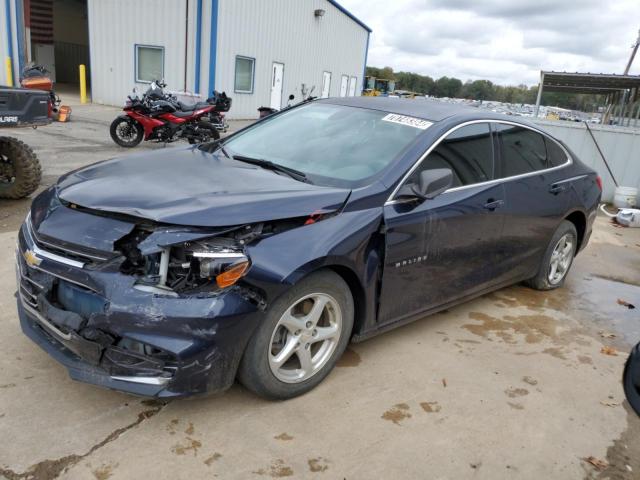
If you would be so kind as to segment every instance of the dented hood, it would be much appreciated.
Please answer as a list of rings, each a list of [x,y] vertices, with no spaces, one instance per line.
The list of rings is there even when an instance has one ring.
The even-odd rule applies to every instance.
[[[164,223],[193,226],[216,227],[304,216],[320,211],[332,211],[340,208],[348,197],[350,190],[317,186],[301,182],[266,169],[205,152],[195,148],[170,148],[162,151],[106,161],[69,173],[60,179],[57,186],[58,195],[62,200],[90,209],[129,215]]]

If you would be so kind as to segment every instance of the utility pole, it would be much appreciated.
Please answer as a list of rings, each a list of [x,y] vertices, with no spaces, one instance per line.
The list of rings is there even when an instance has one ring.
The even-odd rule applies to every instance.
[[[638,32],[638,37],[636,41],[632,47],[633,49],[630,57],[624,72],[624,75],[628,75],[630,69],[636,54],[640,45],[640,29]]]

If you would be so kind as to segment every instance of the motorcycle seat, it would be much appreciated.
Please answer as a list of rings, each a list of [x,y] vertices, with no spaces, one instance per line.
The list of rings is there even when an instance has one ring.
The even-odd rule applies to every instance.
[[[189,117],[193,115],[193,110],[189,111],[180,111],[178,110],[174,112],[173,111],[172,115],[183,118],[185,117]]]
[[[195,104],[189,105],[185,104],[182,102],[178,102],[181,111],[194,111],[194,110],[210,106],[211,105],[206,102],[199,102]]]

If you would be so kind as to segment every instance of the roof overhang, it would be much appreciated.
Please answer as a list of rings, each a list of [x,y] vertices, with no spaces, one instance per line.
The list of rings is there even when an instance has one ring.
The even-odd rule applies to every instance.
[[[640,76],[634,75],[601,74],[557,72],[551,71],[541,71],[543,91],[552,92],[582,93],[597,94],[607,94],[635,88],[640,89]]]

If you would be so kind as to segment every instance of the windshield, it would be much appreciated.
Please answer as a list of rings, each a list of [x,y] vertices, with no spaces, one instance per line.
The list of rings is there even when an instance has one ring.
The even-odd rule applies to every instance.
[[[415,140],[429,122],[407,117],[400,117],[409,120],[404,123],[398,123],[398,116],[375,110],[320,103],[313,103],[298,107],[262,122],[224,142],[225,148],[232,154],[270,161],[303,172],[316,184],[353,187],[382,171],[407,146]]]

